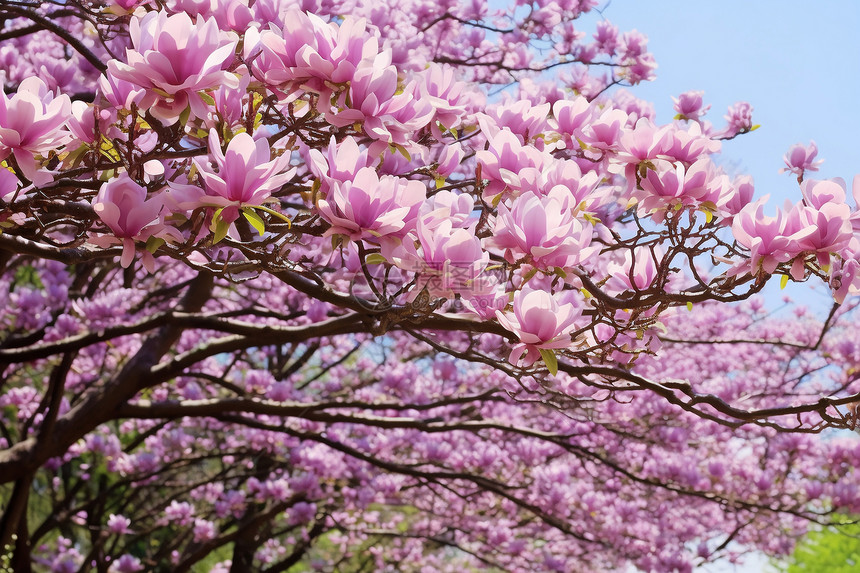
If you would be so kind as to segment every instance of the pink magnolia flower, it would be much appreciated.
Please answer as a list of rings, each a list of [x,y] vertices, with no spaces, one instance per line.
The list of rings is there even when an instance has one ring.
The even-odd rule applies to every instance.
[[[156,222],[163,205],[160,197],[147,198],[147,190],[138,184],[126,173],[122,173],[118,177],[102,184],[93,204],[94,211],[111,230],[115,237],[91,237],[89,241],[104,247],[120,242],[124,248],[120,264],[125,268],[131,264],[135,253],[135,240],[145,240],[156,228],[146,229]],[[147,257],[143,263],[149,262]]]
[[[29,77],[22,81],[17,91],[10,97],[0,91],[0,162],[12,154],[24,176],[39,185],[49,182],[53,178],[48,172],[39,170],[39,163],[35,156],[57,149],[71,139],[70,133],[63,128],[71,115],[72,108],[70,98],[66,95],[56,95],[50,91],[43,81],[37,77]]]
[[[618,42],[618,28],[606,20],[601,20],[596,25],[596,30],[593,37],[599,51],[609,56],[614,56]]]
[[[513,313],[496,310],[496,318],[504,328],[516,334],[520,341],[513,346],[508,361],[515,365],[521,362],[523,366],[531,366],[540,356],[540,349],[560,349],[572,346],[571,333],[577,329],[582,310],[581,302],[571,296],[569,301],[561,303],[550,293],[544,290],[533,290],[526,288],[515,293],[513,301]]]
[[[754,183],[752,177],[748,176],[738,176],[721,196],[717,206],[722,220],[727,225],[731,225],[734,218],[743,208],[751,202],[754,195]]]
[[[675,124],[667,126],[662,143],[662,154],[672,160],[693,163],[701,159],[706,155],[717,153],[721,150],[721,142],[711,138],[703,133],[701,125],[697,123],[692,123],[686,126]]]
[[[390,235],[401,238],[413,228],[421,204],[426,199],[426,189],[422,183],[393,176],[379,176],[373,168],[365,167],[360,169],[352,181],[331,181],[331,192],[324,198],[319,200],[317,207],[320,213],[332,226],[327,232],[328,235],[338,234],[347,236],[353,240],[367,240],[378,242],[379,238]]]
[[[762,271],[767,274],[772,274],[780,263],[788,262],[804,250],[798,242],[814,233],[815,229],[803,223],[796,217],[790,221],[785,211],[778,209],[775,218],[763,215],[763,209],[767,196],[758,201],[749,204],[742,209],[734,219],[732,226],[733,234],[738,243],[750,250],[750,259],[737,265],[732,272],[738,273],[745,270],[754,274]]]
[[[637,247],[635,251],[625,250],[622,262],[611,261],[606,268],[610,279],[606,286],[619,293],[626,291],[639,291],[648,289],[657,276],[660,261],[663,255],[659,248],[652,249],[645,247]]]
[[[686,168],[683,163],[674,164],[662,161],[657,162],[656,169],[649,169],[646,175],[641,181],[641,190],[634,190],[633,196],[641,201],[640,208],[645,212],[651,214],[656,221],[660,222],[668,209],[697,208],[705,202],[711,202],[715,207],[721,193],[720,180],[715,175],[712,163],[708,159],[703,159]]]
[[[527,99],[488,107],[485,114],[478,114],[478,121],[485,133],[492,131],[485,127],[488,122],[496,129],[506,128],[526,142],[533,139],[544,132],[548,126],[547,117],[550,111],[550,104],[546,103],[539,105],[535,105]]]
[[[450,220],[445,220],[435,226],[428,227],[419,222],[417,226],[418,248],[410,241],[404,242],[393,248],[389,244],[382,249],[386,257],[402,269],[417,273],[418,279],[414,291],[416,295],[425,287],[430,297],[451,298],[456,294],[470,296],[473,292],[474,283],[489,263],[489,253],[483,250],[480,239],[471,231],[463,228],[455,228]]]
[[[535,182],[540,175],[544,163],[548,160],[549,156],[540,152],[532,146],[524,146],[517,136],[507,129],[502,129],[496,134],[487,136],[489,149],[477,151],[476,156],[478,162],[482,169],[481,173],[482,177],[490,181],[483,191],[483,198],[487,201],[492,201],[499,195],[509,190],[516,196],[525,186],[523,180]]]
[[[244,60],[251,62],[253,74],[288,101],[296,98],[301,92],[298,87],[321,94],[321,101],[329,101],[332,91],[331,84],[339,84],[352,81],[359,66],[372,66],[379,53],[378,39],[373,35],[366,32],[366,21],[362,18],[345,17],[340,25],[326,22],[316,14],[291,9],[281,13],[278,22],[261,31],[256,28],[247,29],[244,40]],[[258,3],[253,9],[267,12],[267,8],[274,9],[268,2]]]
[[[606,198],[595,191],[600,181],[596,172],[591,171],[584,174],[575,160],[563,160],[552,158],[547,162],[536,183],[536,187],[542,195],[548,196],[556,187],[562,187],[571,197],[571,205],[575,211],[582,209],[592,212],[596,211]]]
[[[588,125],[583,131],[583,141],[591,147],[598,150],[605,151],[617,148],[619,144],[623,132],[628,122],[629,117],[627,113],[618,109],[608,109]]]
[[[457,194],[449,190],[442,190],[435,194],[421,205],[419,212],[419,224],[426,229],[432,229],[440,226],[444,222],[449,222],[455,228],[461,228],[474,227],[478,220],[473,216],[475,198],[466,193]]]
[[[510,209],[503,204],[499,205],[492,237],[486,240],[488,246],[503,249],[506,260],[512,263],[527,262],[543,270],[571,267],[580,263],[596,252],[597,248],[589,247],[593,231],[591,224],[584,224],[572,214],[573,197],[569,191],[561,186],[556,186],[545,197],[529,192],[514,200]]]
[[[139,105],[160,120],[170,124],[175,123],[183,111],[190,106],[195,117],[206,118],[209,108],[199,93],[224,85],[238,87],[238,77],[227,70],[233,62],[237,40],[235,36],[220,31],[214,17],[204,20],[200,16],[195,23],[184,11],[173,15],[160,11],[147,13],[143,18],[132,17],[129,27],[133,48],[126,51],[127,63],[112,59],[108,64],[108,75],[146,89],[146,93]]]
[[[578,96],[574,99],[557,101],[552,107],[552,111],[557,125],[558,132],[564,136],[567,147],[578,147],[577,139],[582,139],[583,135],[582,130],[589,124],[595,113],[594,109],[591,104],[585,97]]]
[[[815,160],[818,153],[817,147],[814,141],[811,141],[808,147],[801,144],[796,144],[790,147],[788,151],[783,157],[786,167],[781,169],[780,173],[790,172],[802,178],[805,171],[818,171],[819,166],[824,160]]]
[[[337,110],[325,113],[326,119],[335,126],[342,127],[359,123],[366,134],[376,141],[369,146],[369,153],[378,155],[391,145],[398,145],[408,149],[414,147],[413,135],[431,121],[435,113],[432,105],[421,97],[418,83],[412,82],[401,90],[398,71],[390,62],[390,53],[384,52],[373,59],[371,64],[364,65],[355,70],[348,89],[342,92],[337,99]]]
[[[703,99],[704,91],[689,91],[681,94],[678,98],[673,97],[674,108],[680,119],[685,119],[699,122],[701,117],[705,115],[711,106],[703,106]]]
[[[845,204],[846,200],[845,182],[838,178],[833,180],[806,180],[800,185],[805,205],[815,208],[819,208],[828,203]]]
[[[429,102],[433,109],[433,117],[430,123],[431,131],[437,140],[442,141],[443,137],[439,126],[449,130],[458,127],[466,113],[464,90],[467,84],[456,80],[453,68],[447,67],[431,62],[426,70],[418,74],[421,79],[418,85],[418,91],[422,100]]]
[[[374,161],[369,155],[367,149],[360,148],[355,138],[347,137],[338,143],[333,136],[327,147],[321,150],[313,149],[308,151],[308,166],[321,184],[321,191],[324,195],[328,194],[331,187],[332,181],[344,182],[353,180],[360,169],[373,166]]]
[[[129,533],[132,531],[130,527],[131,521],[127,517],[120,515],[110,514],[107,523],[107,530],[114,534],[124,534]]]
[[[111,13],[118,16],[123,16],[134,12],[138,7],[150,4],[152,0],[109,0],[107,9]]]
[[[4,168],[0,168],[0,200],[10,202],[15,198],[20,186],[19,179],[10,171]],[[7,214],[3,213],[0,217],[0,222],[6,219]]]
[[[132,103],[139,106],[146,94],[146,90],[128,81],[119,79],[110,74],[99,76],[97,81],[99,93],[113,108],[130,109]]]
[[[830,264],[830,253],[838,252],[846,247],[854,235],[850,221],[850,207],[845,203],[827,202],[817,208],[797,204],[790,214],[790,219],[796,218],[800,227],[806,230],[805,236],[798,240],[798,246],[804,251],[810,251],[815,253],[819,264],[823,266]],[[798,280],[802,279],[799,269],[793,276]]]
[[[739,102],[729,107],[727,114],[723,117],[727,120],[727,126],[724,133],[728,137],[732,137],[738,134],[747,132],[751,130],[753,126],[752,115],[753,108],[748,102]]]
[[[462,147],[459,143],[454,143],[449,145],[445,145],[439,152],[437,159],[437,166],[434,173],[443,178],[450,176],[456,169],[460,167],[462,161],[465,154]]]
[[[138,571],[142,571],[144,567],[139,558],[133,556],[129,554],[124,554],[110,567],[110,573],[134,573]]]
[[[230,223],[238,217],[238,209],[243,206],[261,205],[270,195],[293,177],[295,170],[289,168],[290,156],[286,154],[271,160],[271,150],[265,138],[254,140],[252,136],[244,132],[235,135],[228,144],[226,151],[222,152],[220,140],[215,129],[209,132],[209,150],[217,171],[210,164],[198,159],[194,159],[207,193],[199,198],[199,204],[205,205],[225,207],[221,218]]]

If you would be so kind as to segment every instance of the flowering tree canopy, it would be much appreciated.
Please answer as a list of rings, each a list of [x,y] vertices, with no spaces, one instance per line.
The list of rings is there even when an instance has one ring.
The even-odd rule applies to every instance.
[[[478,569],[525,571],[683,570],[752,550],[785,555],[809,524],[859,510],[860,443],[850,434],[819,438],[825,428],[853,428],[860,344],[851,323],[860,282],[860,217],[842,180],[810,180],[819,163],[814,143],[788,150],[785,169],[799,182],[798,200],[772,214],[748,177],[725,174],[718,159],[723,142],[755,129],[749,104],[737,103],[715,127],[699,91],[679,95],[674,123],[658,125],[651,107],[621,88],[652,78],[655,64],[643,36],[585,16],[594,0],[522,1],[505,10],[479,2],[376,0],[14,0],[0,5],[0,210],[0,484],[2,565],[13,571],[460,571]],[[772,317],[757,295],[774,276],[778,282],[815,280],[828,286],[835,302],[829,317]]]

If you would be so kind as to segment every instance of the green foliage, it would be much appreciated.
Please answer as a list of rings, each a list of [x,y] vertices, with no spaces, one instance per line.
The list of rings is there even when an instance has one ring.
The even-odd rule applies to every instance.
[[[792,555],[783,562],[773,564],[782,573],[855,573],[860,570],[860,523],[854,523],[830,527],[808,533],[796,547]]]

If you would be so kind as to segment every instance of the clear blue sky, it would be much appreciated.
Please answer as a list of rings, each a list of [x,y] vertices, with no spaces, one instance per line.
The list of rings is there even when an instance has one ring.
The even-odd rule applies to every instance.
[[[649,47],[658,62],[657,80],[633,88],[638,96],[655,103],[659,123],[669,122],[673,116],[671,96],[692,89],[705,91],[705,98],[712,106],[707,118],[720,127],[726,108],[737,100],[748,100],[754,107],[754,119],[762,128],[723,145],[725,160],[737,165],[737,170],[754,175],[758,196],[768,193],[774,198],[797,197],[790,175],[778,175],[784,153],[793,143],[815,140],[825,161],[818,175],[822,177],[841,177],[849,182],[860,169],[860,145],[855,138],[860,134],[860,4],[857,0],[828,1],[764,0],[677,1],[662,0],[609,0],[602,5],[604,16],[624,30],[637,29],[649,36]]]

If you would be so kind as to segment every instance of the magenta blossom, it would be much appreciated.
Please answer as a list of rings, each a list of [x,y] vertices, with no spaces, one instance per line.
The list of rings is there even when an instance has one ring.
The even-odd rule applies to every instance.
[[[102,185],[93,204],[94,211],[111,230],[115,237],[91,237],[90,241],[101,246],[108,246],[119,241],[123,247],[121,266],[128,267],[131,263],[135,253],[135,240],[145,240],[152,233],[144,232],[156,222],[163,205],[159,197],[147,199],[147,190],[138,184],[124,172],[115,178]]]
[[[441,226],[443,222],[450,222],[454,228],[474,228],[477,221],[473,214],[475,206],[474,198],[466,193],[456,194],[449,190],[441,190],[422,204],[419,212],[421,225],[428,230]]]
[[[369,149],[371,154],[378,155],[391,146],[414,148],[411,138],[414,132],[423,128],[431,122],[435,113],[433,106],[422,97],[420,84],[414,81],[401,88],[398,71],[390,62],[390,53],[384,51],[372,61],[358,68],[349,83],[349,89],[342,92],[337,99],[338,111],[326,112],[326,119],[335,126],[342,127],[360,123],[364,132],[374,140]]]
[[[754,195],[754,182],[751,176],[737,176],[732,183],[721,196],[717,206],[722,220],[727,225],[731,225],[734,218],[745,206],[751,202]]]
[[[780,173],[790,172],[802,179],[805,171],[818,171],[819,166],[824,160],[815,160],[818,153],[817,147],[814,141],[810,141],[809,147],[801,144],[796,144],[790,147],[788,151],[783,157],[786,167],[781,169]]]
[[[700,118],[705,115],[711,106],[709,105],[703,106],[703,91],[689,91],[681,94],[678,98],[673,97],[674,105],[674,109],[678,115],[678,119],[684,119],[700,122]]]
[[[527,182],[535,182],[539,177],[544,163],[548,162],[550,157],[531,146],[525,146],[515,134],[506,128],[491,136],[487,135],[489,149],[477,151],[476,157],[482,168],[482,177],[489,180],[489,184],[484,188],[483,197],[485,201],[492,201],[506,191],[510,191],[512,195],[517,195],[524,187],[528,187]]]
[[[529,263],[541,269],[550,271],[556,268],[568,268],[580,263],[596,252],[596,248],[589,247],[593,231],[591,224],[583,222],[573,216],[573,195],[562,186],[556,186],[544,198],[532,193],[524,194],[514,200],[510,209],[503,204],[499,205],[492,236],[487,241],[487,246],[503,249],[506,261],[513,263]]]
[[[324,195],[328,194],[332,181],[344,182],[353,180],[360,169],[372,166],[374,162],[365,149],[360,148],[355,138],[347,137],[338,143],[333,136],[325,149],[310,149],[308,153],[308,160],[307,164],[321,185],[320,190]]]
[[[256,140],[248,134],[244,132],[235,135],[228,144],[226,151],[222,152],[217,132],[214,128],[209,134],[209,149],[218,171],[214,170],[209,164],[199,160],[194,160],[207,193],[199,199],[200,204],[225,207],[222,216],[225,221],[230,222],[238,218],[238,207],[260,205],[276,190],[292,178],[296,169],[289,169],[290,155],[283,155],[271,160],[271,151],[267,140],[263,138]]]
[[[520,341],[513,346],[509,358],[510,363],[517,365],[522,361],[522,366],[530,366],[539,358],[541,349],[561,349],[570,347],[572,343],[571,333],[575,331],[582,312],[582,302],[572,297],[570,301],[561,303],[550,293],[544,290],[533,290],[526,288],[515,293],[513,303],[513,313],[496,310],[496,317],[503,327],[516,334]]]
[[[598,250],[590,247],[593,230],[591,224],[583,222],[573,216],[573,195],[562,186],[556,186],[544,197],[531,193],[524,194],[514,200],[510,209],[503,204],[499,204],[499,213],[493,228],[493,236],[486,240],[488,246],[503,249],[505,258],[510,263],[529,263],[543,270],[551,271],[556,268],[568,268],[581,263]]]
[[[732,271],[738,273],[745,270],[754,274],[761,272],[772,274],[780,263],[788,262],[804,250],[798,242],[814,233],[815,229],[796,218],[787,217],[786,212],[778,209],[775,218],[763,215],[763,209],[767,196],[758,201],[749,204],[742,209],[734,219],[732,229],[735,239],[750,251],[750,256]]]
[[[456,80],[454,70],[432,62],[427,69],[419,74],[421,80],[418,85],[418,89],[421,99],[429,102],[433,108],[434,114],[430,123],[431,131],[440,142],[443,138],[440,127],[450,130],[457,128],[466,112],[465,98],[463,94],[466,84]]]
[[[206,118],[209,108],[199,93],[225,85],[235,88],[239,85],[237,76],[227,71],[233,61],[237,37],[220,31],[214,18],[203,20],[200,16],[195,23],[186,12],[170,15],[165,12],[150,12],[140,19],[133,17],[130,23],[129,31],[134,48],[126,50],[127,64],[117,60],[108,61],[108,75],[146,89],[146,94],[139,105],[161,121],[171,124],[177,121],[184,110],[190,106],[195,117]]]
[[[639,247],[634,250],[625,250],[622,263],[610,262],[606,267],[609,278],[606,286],[618,293],[622,293],[626,291],[635,291],[648,290],[658,275],[660,263],[663,255],[660,249],[656,247],[652,249],[645,247]]]
[[[656,170],[649,170],[641,182],[641,190],[635,190],[633,195],[641,201],[640,208],[646,213],[650,213],[656,222],[662,221],[667,212],[688,208],[714,208],[722,193],[723,185],[729,185],[727,178],[720,177],[708,159],[702,159],[687,168],[681,163],[674,164],[658,161]]]
[[[419,208],[426,197],[426,189],[421,182],[407,180],[393,176],[379,176],[373,168],[365,167],[359,170],[353,181],[329,181],[332,187],[329,195],[318,202],[319,213],[333,226],[328,230],[327,235],[339,234],[347,236],[353,240],[365,239],[377,242],[380,237],[389,236],[402,237],[414,227]]]
[[[277,25],[271,25],[261,31],[253,27],[247,30],[244,40],[244,58],[251,63],[253,74],[287,101],[297,98],[301,91],[293,89],[300,85],[303,89],[320,93],[323,101],[329,100],[332,92],[332,83],[339,84],[352,81],[359,66],[370,66],[379,53],[378,38],[366,32],[366,21],[362,18],[345,17],[340,25],[326,22],[316,14],[289,9],[276,16],[277,7],[267,2],[257,2],[253,9],[267,11],[267,6],[278,19]]]
[[[752,115],[753,109],[752,105],[746,102],[738,102],[728,108],[727,115],[724,116],[727,122],[727,126],[725,132],[725,137],[732,137],[738,134],[750,131],[753,127]]]
[[[489,263],[489,254],[482,249],[480,239],[467,229],[454,227],[449,219],[433,227],[426,227],[419,221],[417,229],[420,251],[415,248],[411,242],[405,242],[393,250],[383,249],[400,268],[417,273],[419,277],[415,291],[416,294],[426,287],[429,296],[437,298],[453,298],[454,294],[472,295],[475,282]]]
[[[49,91],[44,82],[37,77],[30,77],[22,81],[17,91],[10,97],[0,91],[0,162],[12,154],[23,174],[37,185],[45,184],[53,178],[46,171],[39,171],[39,164],[35,156],[57,149],[71,139],[69,132],[64,129],[64,125],[71,116],[71,101],[67,95],[56,95]]]

